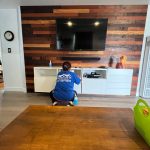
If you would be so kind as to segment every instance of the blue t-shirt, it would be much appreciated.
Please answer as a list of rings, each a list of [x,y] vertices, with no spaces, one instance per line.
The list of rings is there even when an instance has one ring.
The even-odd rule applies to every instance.
[[[73,72],[69,71],[62,71],[58,73],[57,78],[56,85],[54,90],[54,94],[53,96],[58,100],[70,101],[74,96],[74,83],[76,84],[80,84],[80,80],[81,81],[79,77]]]

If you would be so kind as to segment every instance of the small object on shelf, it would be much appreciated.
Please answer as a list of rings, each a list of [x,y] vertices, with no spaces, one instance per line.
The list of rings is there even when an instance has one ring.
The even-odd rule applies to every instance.
[[[52,63],[50,59],[49,63],[49,67],[52,67]]]
[[[95,73],[97,72],[91,72],[91,74],[86,74],[86,76],[84,77],[91,78],[99,78],[103,76],[100,74]]]
[[[108,67],[109,67],[113,68],[114,60],[112,56],[109,58]]]
[[[125,64],[126,64],[127,57],[123,55],[123,56],[120,57],[118,63],[116,65],[117,70],[118,68],[121,69],[125,68]]]

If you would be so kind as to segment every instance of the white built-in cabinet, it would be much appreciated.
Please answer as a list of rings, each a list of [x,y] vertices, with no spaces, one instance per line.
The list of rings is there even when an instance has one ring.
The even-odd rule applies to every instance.
[[[81,78],[81,82],[79,85],[75,85],[75,90],[80,94],[96,94],[115,95],[130,95],[131,90],[132,80],[133,70],[131,69],[115,69],[107,68],[109,69],[95,68],[73,68],[70,70],[74,72],[80,76]],[[50,92],[55,87],[57,75],[60,70],[61,72],[61,68],[57,67],[34,67],[34,88],[35,92]]]

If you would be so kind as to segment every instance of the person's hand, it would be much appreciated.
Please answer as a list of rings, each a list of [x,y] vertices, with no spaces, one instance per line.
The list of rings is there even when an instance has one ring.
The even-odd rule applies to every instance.
[[[81,80],[81,77],[78,73],[77,75]]]

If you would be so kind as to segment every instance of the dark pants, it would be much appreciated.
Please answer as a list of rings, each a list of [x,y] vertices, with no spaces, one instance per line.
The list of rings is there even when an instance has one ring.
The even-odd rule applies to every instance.
[[[52,101],[53,104],[55,101],[60,101],[56,99],[55,99],[53,95],[54,91],[53,89],[50,93],[50,97]],[[75,95],[76,94],[77,96],[77,92],[75,90],[74,93],[75,93],[72,99],[67,102],[72,101],[73,103]]]

